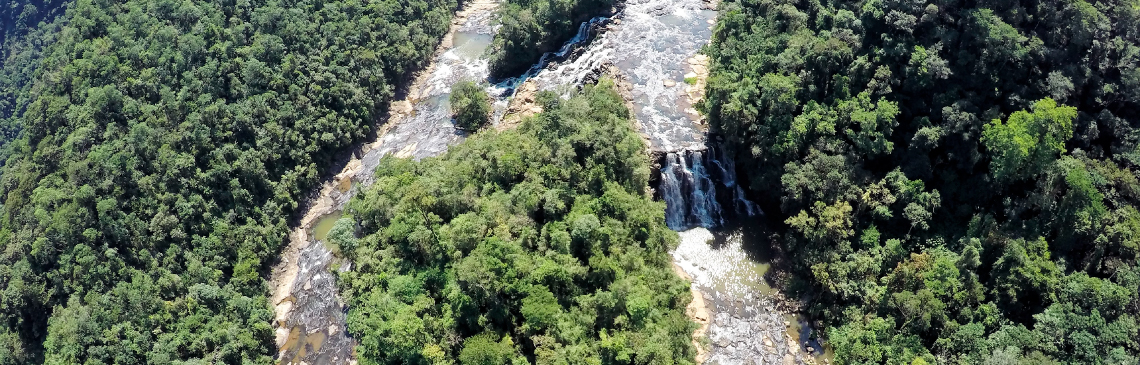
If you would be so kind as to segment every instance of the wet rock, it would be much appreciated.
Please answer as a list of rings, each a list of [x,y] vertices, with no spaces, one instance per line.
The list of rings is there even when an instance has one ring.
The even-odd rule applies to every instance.
[[[672,87],[676,85],[676,82],[672,80],[668,79],[666,79],[665,81],[664,79],[663,85],[666,87]]]

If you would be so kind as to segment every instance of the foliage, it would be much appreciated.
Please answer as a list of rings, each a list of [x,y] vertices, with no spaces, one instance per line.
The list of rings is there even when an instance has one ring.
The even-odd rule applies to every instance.
[[[452,86],[452,90],[449,99],[453,116],[455,118],[457,127],[470,131],[477,130],[488,122],[490,115],[492,111],[489,97],[484,89],[474,82],[468,81],[461,81]]]
[[[363,138],[391,95],[394,83],[427,58],[447,28],[456,2],[447,0],[379,1],[141,1],[76,0],[68,9],[56,42],[46,49],[20,116],[23,129],[0,180],[3,207],[0,228],[0,364],[272,363],[272,336],[264,276],[287,233],[287,220],[337,152]]]
[[[499,78],[513,77],[521,74],[539,60],[543,53],[555,50],[577,33],[579,24],[593,17],[610,11],[611,7],[615,4],[615,0],[505,0],[498,12],[500,28],[493,39],[490,51],[490,72],[492,77]]]
[[[376,182],[351,201],[348,208],[357,224],[358,239],[347,245],[341,239],[332,239],[355,264],[353,271],[341,273],[341,290],[349,299],[348,329],[359,341],[357,352],[362,363],[391,364],[493,364],[519,363],[690,364],[695,354],[690,337],[695,326],[683,313],[691,298],[687,286],[670,269],[669,248],[676,244],[677,235],[665,227],[663,203],[653,202],[647,192],[649,168],[644,144],[631,126],[630,113],[608,79],[567,100],[546,97],[544,112],[528,119],[516,130],[483,132],[450,149],[445,155],[416,162],[386,156],[377,169]]]
[[[0,3],[0,168],[8,157],[9,143],[17,137],[21,128],[20,115],[30,99],[31,81],[41,62],[43,47],[54,42],[65,17],[59,17],[65,10],[64,0],[31,1],[21,0],[8,0]]]
[[[726,138],[757,199],[784,230],[780,244],[794,269],[807,278],[799,288],[815,295],[811,313],[824,320],[839,363],[917,363],[1006,364],[1025,363],[1135,364],[1140,353],[1140,279],[1138,240],[1140,96],[1140,4],[1135,1],[914,1],[876,0],[857,2],[738,0],[724,3],[707,54],[713,59],[704,109],[713,132]]]
[[[984,127],[981,140],[992,156],[991,169],[993,176],[998,179],[1023,178],[1035,176],[1053,163],[1060,153],[1065,152],[1065,142],[1072,137],[1074,120],[1077,114],[1075,108],[1062,106],[1058,108],[1052,99],[1043,99],[1034,104],[1032,113],[1021,111],[1014,112],[1006,123],[996,119]]]

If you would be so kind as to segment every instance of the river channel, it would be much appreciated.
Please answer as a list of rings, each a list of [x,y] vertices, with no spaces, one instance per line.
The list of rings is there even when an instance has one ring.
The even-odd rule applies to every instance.
[[[716,16],[713,4],[700,0],[629,0],[609,18],[596,17],[582,26],[577,36],[522,77],[485,84],[495,100],[495,124],[504,129],[504,114],[519,112],[511,98],[525,91],[552,90],[565,94],[604,73],[622,79],[639,128],[657,159],[656,197],[666,201],[669,226],[681,235],[681,243],[672,254],[680,275],[691,280],[695,300],[689,314],[702,325],[697,342],[703,346],[699,361],[708,364],[792,364],[825,362],[809,354],[822,352],[802,320],[776,308],[775,294],[763,278],[768,269],[763,250],[747,226],[728,227],[734,222],[746,221],[763,214],[736,183],[735,167],[709,138],[702,119],[691,106],[701,98],[709,60],[697,53],[710,39]],[[418,159],[438,155],[466,137],[451,122],[448,101],[451,86],[461,80],[489,80],[485,52],[497,30],[493,17],[499,4],[496,0],[468,1],[457,14],[429,66],[418,75],[403,100],[391,103],[389,120],[381,122],[376,140],[362,145],[338,173],[313,194],[302,209],[301,218],[271,275],[279,364],[354,364],[353,339],[346,335],[345,320],[346,307],[337,295],[334,270],[352,270],[351,262],[343,262],[323,241],[349,199],[362,187],[371,184],[373,171],[384,155]],[[815,345],[809,353],[804,344]]]

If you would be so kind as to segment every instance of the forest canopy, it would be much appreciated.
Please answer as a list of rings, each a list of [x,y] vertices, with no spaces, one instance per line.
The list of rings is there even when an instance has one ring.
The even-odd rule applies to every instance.
[[[449,102],[454,120],[457,127],[469,131],[473,131],[477,130],[487,123],[492,113],[492,108],[489,95],[480,84],[470,81],[465,80],[456,83],[452,86],[452,90],[449,96]]]
[[[31,81],[39,67],[44,48],[53,42],[65,18],[61,16],[66,8],[64,0],[31,1],[27,0],[2,0],[0,4],[0,168],[8,157],[9,143],[16,139],[21,129],[20,115],[31,98]]]
[[[353,270],[340,273],[342,291],[349,300],[348,331],[360,341],[356,351],[362,363],[393,364],[489,364],[568,363],[623,364],[689,364],[696,354],[690,337],[696,325],[683,312],[691,299],[688,285],[672,272],[668,252],[677,242],[677,234],[665,227],[663,203],[652,201],[648,193],[649,163],[644,143],[633,129],[628,110],[608,79],[565,101],[550,93],[539,97],[545,111],[524,121],[516,130],[480,132],[441,156],[416,162],[387,156],[376,169],[376,182],[356,197],[328,236],[354,264]]]
[[[712,131],[724,137],[750,180],[752,191],[778,229],[778,244],[801,279],[788,287],[813,297],[810,313],[823,320],[838,363],[877,364],[945,363],[962,364],[1136,364],[1140,355],[1140,184],[1138,180],[1140,125],[1140,1],[1104,1],[833,1],[737,0],[724,3],[707,53],[714,60],[705,104]]]
[[[0,178],[0,246],[0,364],[68,364],[273,363],[273,337],[264,274],[287,234],[287,220],[336,154],[368,134],[398,82],[428,57],[446,30],[457,4],[451,0],[374,1],[263,1],[78,0],[69,5],[56,41],[45,49],[19,122],[23,129]],[[1,102],[10,109],[10,93]]]

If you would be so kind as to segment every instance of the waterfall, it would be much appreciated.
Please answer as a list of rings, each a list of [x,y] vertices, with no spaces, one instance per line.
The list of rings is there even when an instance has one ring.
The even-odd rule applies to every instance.
[[[723,220],[721,217],[721,208],[716,199],[716,188],[711,178],[704,167],[703,160],[703,153],[700,151],[691,151],[688,155],[692,162],[689,175],[693,185],[690,196],[690,210],[691,218],[697,222],[703,227],[716,227],[723,224]]]
[[[748,217],[763,213],[755,203],[748,200],[742,187],[738,185],[734,160],[726,154],[722,145],[710,150],[710,159],[718,166],[720,175],[720,181],[732,194],[732,202],[735,214]]]
[[[516,88],[528,79],[537,75],[546,68],[551,61],[559,61],[563,60],[578,46],[590,40],[592,28],[596,24],[604,24],[611,19],[608,17],[595,17],[580,24],[577,32],[574,37],[565,42],[558,51],[547,52],[542,55],[539,60],[520,76],[506,79],[496,82],[495,87],[506,91],[513,94]]]
[[[666,203],[666,222],[668,227],[675,230],[679,230],[686,225],[686,202],[683,195],[681,185],[684,180],[681,176],[686,174],[682,160],[674,153],[669,153],[666,157],[666,165],[662,168],[660,189],[662,198]]]
[[[672,229],[679,231],[694,227],[716,228],[724,225],[725,213],[720,202],[727,200],[732,207],[731,213],[738,217],[748,217],[763,213],[756,204],[746,198],[743,188],[738,185],[734,163],[720,148],[705,150],[685,150],[667,153],[661,171],[660,196],[666,203],[666,223]],[[721,192],[722,197],[718,198],[718,187]],[[705,166],[715,167],[710,170]]]

